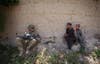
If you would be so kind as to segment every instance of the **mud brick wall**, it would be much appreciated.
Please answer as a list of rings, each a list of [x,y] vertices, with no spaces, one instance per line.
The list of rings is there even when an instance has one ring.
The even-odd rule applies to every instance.
[[[72,22],[73,24],[80,23],[82,27],[83,31],[87,37],[88,38],[92,38],[95,33],[99,33],[100,29],[100,25],[99,27],[100,21],[100,17],[99,13],[100,9],[100,5],[99,4],[100,2],[97,3],[93,0],[20,0],[20,4],[18,6],[10,7],[8,8],[7,12],[8,12],[7,14],[8,18],[6,24],[6,33],[8,33],[8,35],[12,42],[15,42],[16,33],[23,33],[26,29],[26,28],[29,24],[33,24],[36,25],[36,29],[37,27],[40,34],[42,37],[55,36],[57,37],[57,42],[62,42],[62,37],[65,31],[65,26],[67,22]]]

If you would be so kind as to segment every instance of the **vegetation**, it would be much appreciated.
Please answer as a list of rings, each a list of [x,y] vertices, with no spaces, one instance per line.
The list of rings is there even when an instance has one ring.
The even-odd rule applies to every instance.
[[[95,52],[95,53],[98,59],[99,57],[100,59],[100,49],[97,49]]]
[[[49,54],[48,49],[47,48],[43,48],[42,50],[37,53],[36,52],[32,54],[27,56],[23,56],[21,57],[18,55],[19,53],[16,47],[13,47],[9,45],[4,45],[0,44],[0,63],[3,64],[88,64],[90,63],[82,62],[80,60],[80,56],[82,56],[82,53],[80,52],[75,52],[71,51],[68,53],[61,52]],[[100,50],[98,49],[94,51],[90,54],[88,55],[91,55],[86,57],[88,58],[92,56],[94,58],[93,62],[95,62],[95,59],[100,58]]]
[[[79,53],[75,52],[71,52],[73,53],[69,53],[67,56],[67,58],[68,64],[80,64],[79,59]]]
[[[4,45],[0,44],[0,63],[3,64],[8,64],[10,60],[10,58],[11,58],[13,54],[19,54],[16,52],[18,52],[16,48],[8,45]]]
[[[93,51],[91,54],[94,59],[96,58],[100,58],[100,49],[96,49],[98,50]]]
[[[3,64],[33,64],[36,54],[35,53],[29,56],[21,57],[18,55],[19,53],[16,47],[13,47],[9,45],[4,45],[0,44],[0,63]]]

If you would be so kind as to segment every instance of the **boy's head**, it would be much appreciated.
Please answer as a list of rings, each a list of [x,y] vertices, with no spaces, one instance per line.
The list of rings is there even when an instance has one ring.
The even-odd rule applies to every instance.
[[[72,28],[72,23],[67,23],[66,28]]]
[[[29,25],[27,28],[29,32],[34,32],[35,30],[35,26],[33,25]]]
[[[80,29],[80,24],[76,24],[75,28],[76,26],[76,29]]]

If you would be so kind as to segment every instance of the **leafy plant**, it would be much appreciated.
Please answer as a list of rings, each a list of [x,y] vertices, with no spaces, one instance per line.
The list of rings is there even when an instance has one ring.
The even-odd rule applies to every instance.
[[[80,47],[79,53],[84,54],[85,54],[85,47]]]
[[[49,60],[50,64],[65,64],[67,61],[66,54],[62,53],[58,53],[57,55],[57,53],[53,53],[50,57]]]
[[[80,54],[77,52],[72,52],[68,54],[67,53],[66,59],[67,57],[68,64],[80,64],[79,60],[78,62],[79,56]]]
[[[96,49],[98,50],[93,51],[91,55],[94,57],[92,58],[100,58],[100,49]]]
[[[95,52],[95,53],[99,59],[100,55],[100,49],[97,49]]]
[[[60,64],[58,63],[59,59],[59,55],[57,54],[52,54],[49,59],[49,62],[52,64]]]
[[[9,45],[4,45],[0,44],[0,60],[1,62],[0,63],[3,64],[8,64],[10,60],[12,55],[15,53],[17,53],[17,51],[16,47],[13,47]]]
[[[72,64],[87,64],[83,62],[83,63],[80,62],[80,56],[83,55],[79,52],[75,52],[71,51],[68,53],[61,52],[49,54],[48,50],[45,48],[44,48],[40,51],[37,53],[36,52],[28,56],[22,56],[22,57],[18,55],[19,53],[16,47],[13,47],[9,45],[4,45],[0,44],[0,60],[1,62],[0,63],[3,64],[66,64],[64,63]],[[94,59],[96,59],[100,57],[100,50],[98,49],[94,51],[91,55],[92,55]]]
[[[18,55],[19,53],[16,47],[13,47],[9,45],[4,45],[0,44],[0,63],[3,64],[33,64],[34,61],[37,53],[32,54],[29,56],[21,57]]]
[[[35,54],[30,55],[32,56],[25,57],[21,57],[17,55],[12,55],[12,57],[9,63],[10,64],[33,64],[34,62],[34,60],[36,56]]]
[[[36,57],[35,64],[48,64],[49,58],[51,56],[48,56],[47,51],[46,47],[45,49],[44,47],[38,54]]]

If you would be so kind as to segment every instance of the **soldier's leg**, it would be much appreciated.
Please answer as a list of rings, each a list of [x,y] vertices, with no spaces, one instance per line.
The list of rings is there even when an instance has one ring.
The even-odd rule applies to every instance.
[[[34,39],[32,39],[29,43],[26,49],[26,54],[28,54],[31,48],[33,48],[39,43]]]
[[[19,56],[22,56],[24,52],[23,45],[23,39],[19,37],[16,38],[16,43],[19,51],[19,53],[20,51]]]

